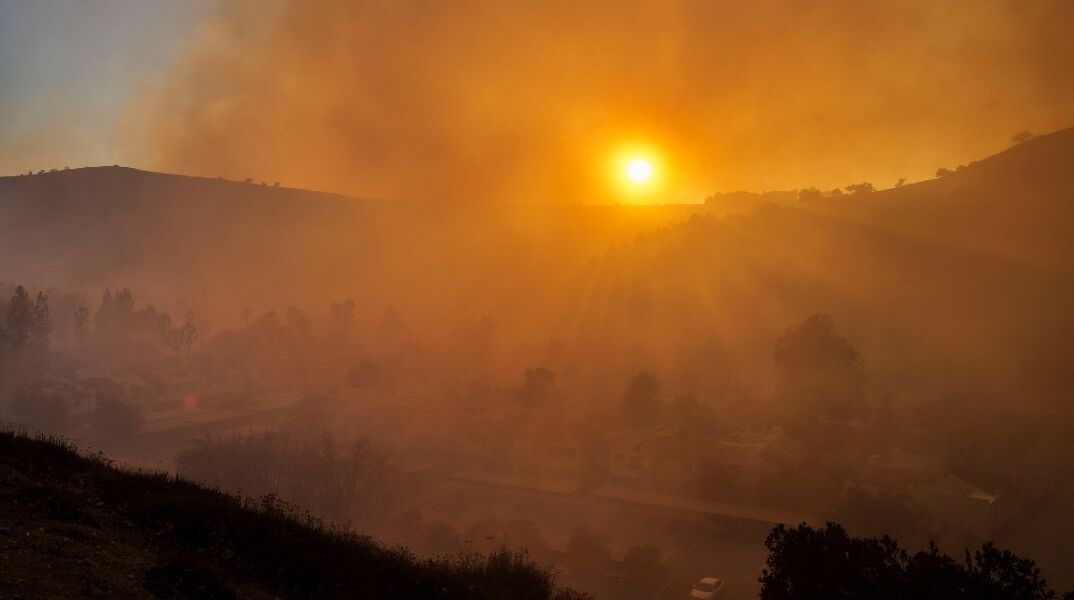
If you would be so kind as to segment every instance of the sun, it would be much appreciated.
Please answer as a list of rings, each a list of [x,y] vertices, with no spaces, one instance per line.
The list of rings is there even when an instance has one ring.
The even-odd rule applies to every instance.
[[[634,158],[628,162],[625,168],[625,175],[631,181],[636,184],[642,184],[649,180],[653,174],[653,168],[651,163],[647,160],[643,158]]]
[[[631,204],[647,204],[661,201],[671,173],[664,155],[654,144],[641,141],[633,141],[619,144],[609,150],[606,175],[610,190],[617,202],[621,201]]]

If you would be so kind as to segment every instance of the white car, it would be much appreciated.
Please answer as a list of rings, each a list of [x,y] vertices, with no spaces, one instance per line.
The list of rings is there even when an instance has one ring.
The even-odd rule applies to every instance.
[[[724,597],[724,580],[714,577],[706,577],[701,579],[698,583],[694,585],[690,593],[691,600],[715,600]]]

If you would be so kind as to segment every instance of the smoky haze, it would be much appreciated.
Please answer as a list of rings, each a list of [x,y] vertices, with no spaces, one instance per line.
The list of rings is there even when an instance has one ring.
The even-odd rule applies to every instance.
[[[310,2],[221,1],[190,34],[171,65],[120,102],[122,166],[41,169],[0,179],[0,422],[69,436],[130,466],[162,470],[256,500],[264,515],[351,526],[381,543],[484,568],[473,553],[525,548],[539,569],[516,557],[511,565],[604,599],[757,599],[764,566],[820,557],[814,552],[765,551],[786,525],[841,523],[854,535],[893,536],[911,552],[936,544],[935,567],[971,570],[962,557],[990,542],[1033,560],[1057,589],[1074,589],[1074,235],[1074,80],[1074,4],[1067,2],[606,1]],[[190,506],[197,519],[141,537],[182,542],[158,556],[140,553],[116,580],[138,587],[151,560],[173,561],[163,589],[210,583],[243,598],[249,582],[228,569],[255,558],[202,534],[206,511]],[[97,515],[53,499],[79,482],[11,490],[41,469],[1,453],[0,488],[0,534],[0,549],[22,541],[22,512],[43,511],[48,525],[31,532],[88,545]],[[275,559],[317,569],[328,564],[295,546]],[[326,571],[283,583],[342,590]],[[780,577],[821,572],[810,563],[764,573],[774,590]],[[58,146],[66,139],[45,126],[38,137]],[[81,530],[52,526],[67,514]],[[506,596],[544,600],[551,590]]]
[[[882,182],[930,177],[936,168],[990,152],[1017,130],[1055,130],[1074,119],[1074,42],[1067,32],[1074,10],[1066,1],[869,2],[765,0],[761,2],[500,2],[467,0],[447,4],[363,2],[227,2],[190,37],[175,65],[141,90],[127,109],[120,138],[129,164],[200,175],[277,180],[304,187],[388,198],[565,202],[618,200],[607,177],[607,158],[619,148],[638,143],[657,148],[668,168],[661,200],[696,202],[714,190],[844,186],[858,179]]]

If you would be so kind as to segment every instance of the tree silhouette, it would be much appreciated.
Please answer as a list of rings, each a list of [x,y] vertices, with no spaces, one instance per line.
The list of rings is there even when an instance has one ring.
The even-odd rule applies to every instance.
[[[634,429],[640,429],[652,423],[659,416],[660,404],[658,394],[660,387],[659,382],[655,376],[646,372],[640,372],[631,379],[623,398],[623,409],[628,425]]]
[[[1015,134],[1009,139],[1012,144],[1020,144],[1025,142],[1031,139],[1036,136],[1030,131],[1026,129]]]
[[[36,297],[31,312],[30,334],[29,341],[30,346],[37,352],[46,352],[48,349],[51,335],[53,331],[53,327],[49,309],[47,296],[43,293],[39,292]]]
[[[387,391],[391,389],[392,385],[390,378],[379,365],[368,359],[363,359],[356,366],[349,370],[346,378],[346,382],[349,387],[370,391]]]
[[[88,339],[90,331],[89,326],[89,310],[84,304],[80,304],[74,311],[74,332],[79,344],[84,346]]]
[[[798,195],[798,200],[801,202],[811,202],[821,200],[823,196],[822,192],[818,189],[814,187],[799,190]]]
[[[846,186],[846,191],[855,195],[867,194],[874,191],[874,187],[871,183],[865,182],[854,184]]]
[[[308,337],[312,329],[310,321],[303,311],[293,306],[289,306],[286,310],[285,316],[290,328],[301,337]]]
[[[27,292],[22,285],[17,285],[8,304],[6,318],[8,343],[16,355],[21,354],[30,343],[34,328],[34,307]]]
[[[341,331],[346,332],[349,328],[351,322],[354,316],[355,302],[350,298],[346,298],[344,301],[331,304],[331,313],[334,320],[335,320]]]
[[[807,415],[826,415],[832,417],[846,417],[855,413],[864,400],[863,383],[865,378],[859,353],[849,341],[835,334],[834,320],[830,315],[814,314],[795,327],[790,328],[777,340],[775,356],[779,395],[788,401],[787,405],[797,407],[799,413]]]
[[[987,544],[961,561],[942,553],[933,544],[926,550],[912,554],[901,548],[892,537],[866,538],[851,537],[838,523],[827,523],[823,528],[815,529],[805,524],[789,529],[783,523],[772,530],[764,541],[770,555],[761,577],[761,600],[1017,600],[1052,600],[1058,597],[1043,578],[1033,562]],[[1062,598],[1071,600],[1074,596],[1069,593]]]

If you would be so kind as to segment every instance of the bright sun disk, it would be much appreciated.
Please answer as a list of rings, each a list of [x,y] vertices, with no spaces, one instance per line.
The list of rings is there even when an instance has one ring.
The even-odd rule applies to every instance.
[[[637,158],[630,161],[626,167],[626,177],[635,183],[642,183],[648,180],[652,175],[653,170],[651,164],[645,159]]]

